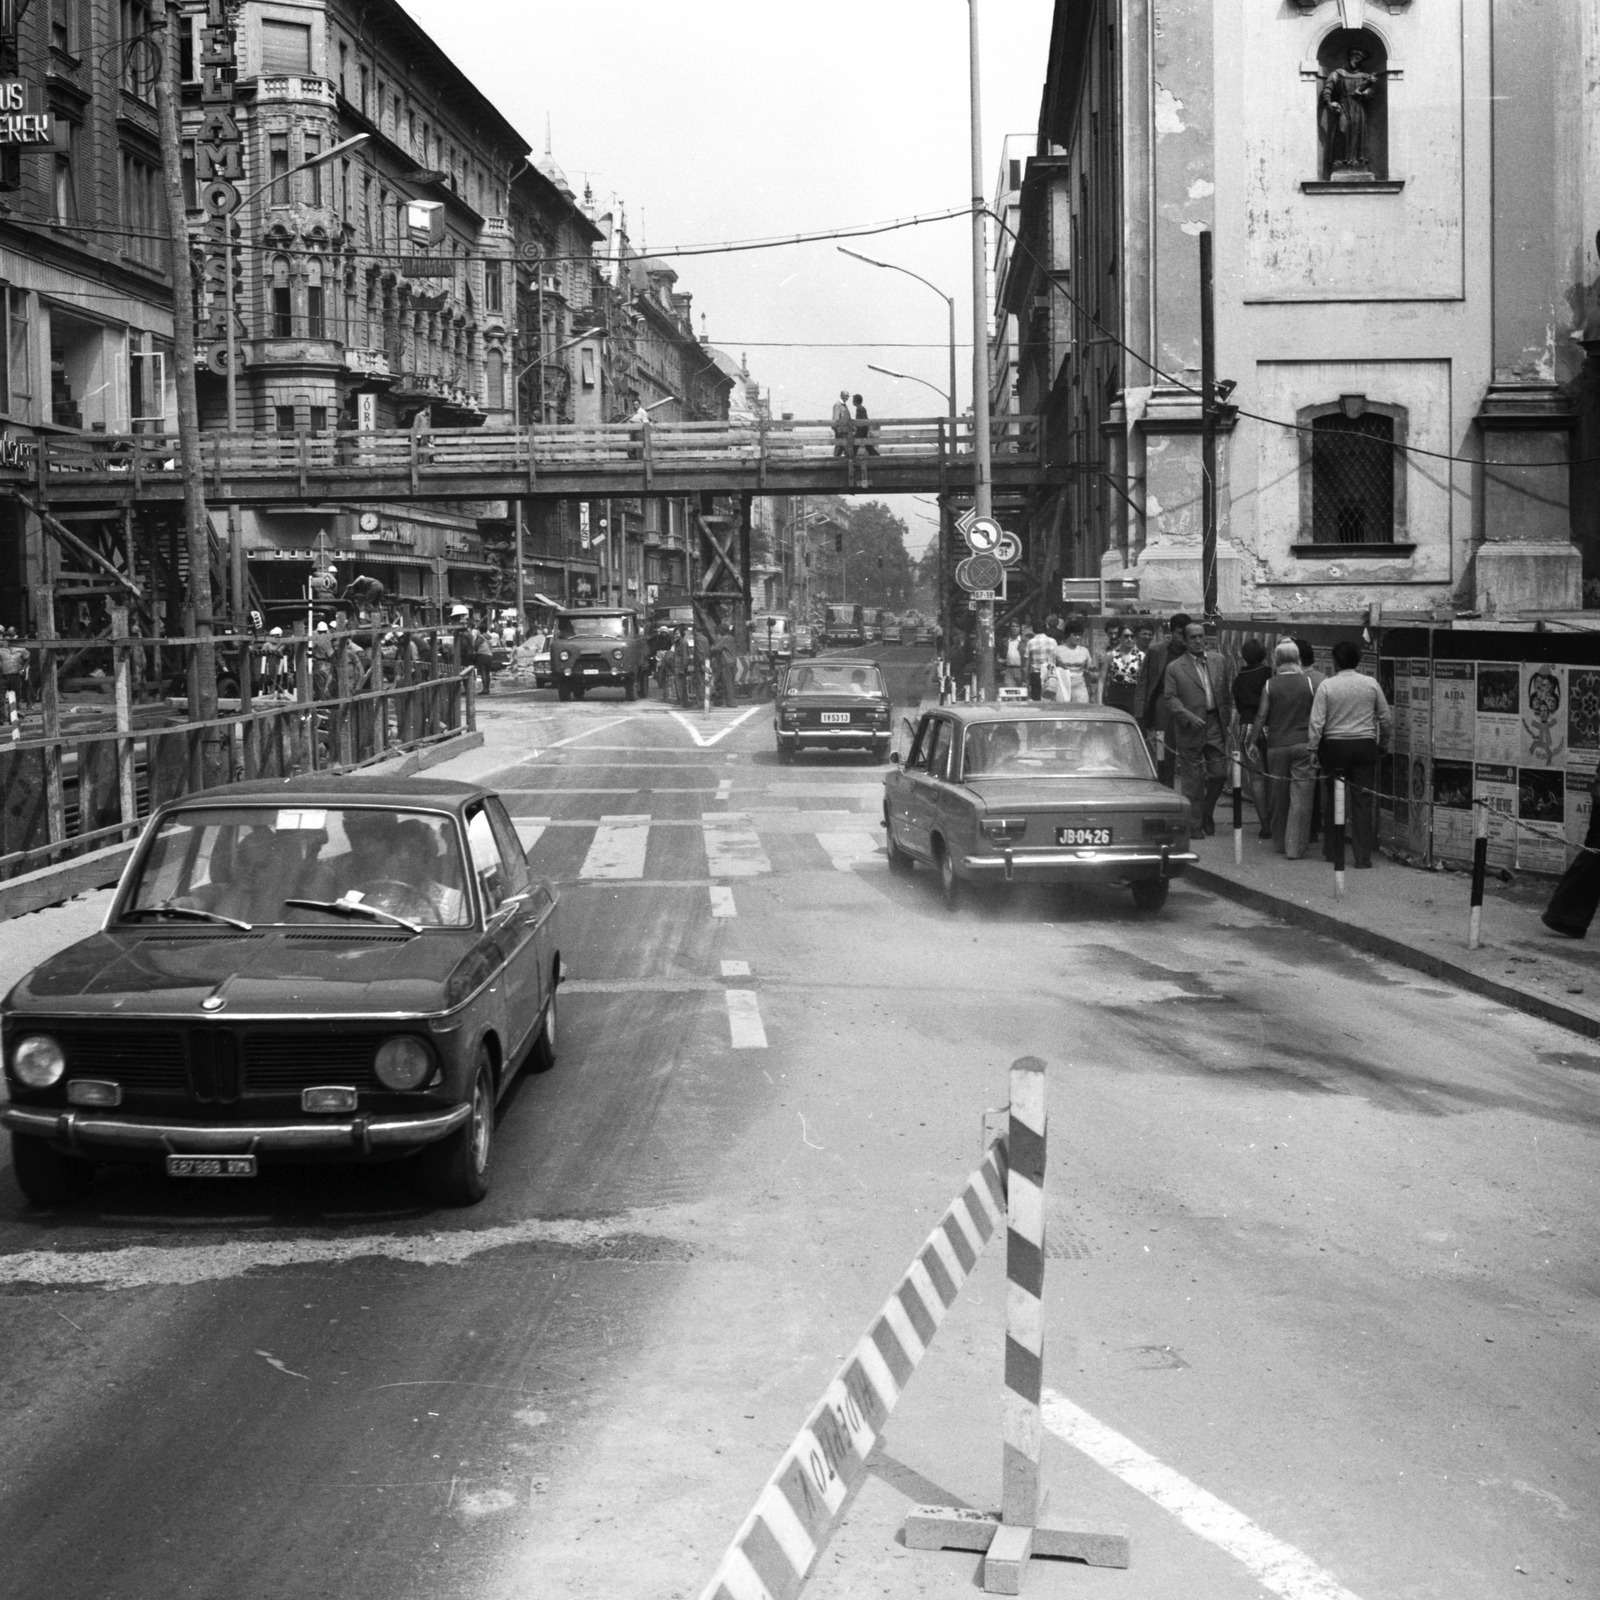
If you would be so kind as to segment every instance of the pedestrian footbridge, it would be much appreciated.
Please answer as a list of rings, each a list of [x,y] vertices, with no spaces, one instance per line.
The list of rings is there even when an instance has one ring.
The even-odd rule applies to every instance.
[[[838,439],[830,421],[713,422],[387,430],[314,434],[206,431],[200,436],[205,492],[211,501],[240,503],[492,500],[519,497],[594,498],[690,494],[971,493],[976,475],[972,418],[874,419],[869,436]],[[0,477],[48,505],[98,505],[182,499],[177,435],[143,433],[128,435],[58,435],[17,443]],[[992,482],[1000,490],[1026,490],[1063,478],[1064,470],[1043,467],[1039,427],[1033,418],[1000,418],[993,423]]]

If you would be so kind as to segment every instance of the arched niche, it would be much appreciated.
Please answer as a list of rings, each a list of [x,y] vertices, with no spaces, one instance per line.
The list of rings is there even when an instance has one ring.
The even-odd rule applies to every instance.
[[[1323,181],[1359,183],[1389,179],[1389,103],[1388,50],[1382,38],[1370,28],[1331,30],[1321,42],[1318,52],[1319,85],[1317,107],[1320,176]]]

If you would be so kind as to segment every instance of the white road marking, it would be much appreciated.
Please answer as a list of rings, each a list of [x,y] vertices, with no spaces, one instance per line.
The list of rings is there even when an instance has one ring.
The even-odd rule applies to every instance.
[[[578,875],[585,879],[643,879],[651,820],[648,814],[603,816]]]
[[[1042,1419],[1050,1431],[1168,1511],[1193,1532],[1236,1557],[1264,1588],[1288,1600],[1358,1600],[1355,1595],[1298,1549],[1274,1537],[1244,1515],[1167,1466],[1054,1391],[1046,1389],[1042,1397]]]
[[[262,1349],[257,1349],[253,1352],[265,1360],[269,1366],[286,1375],[307,1381],[311,1381],[306,1375],[290,1369],[285,1362]]]
[[[730,989],[726,991],[726,997],[731,1045],[733,1049],[768,1048],[768,1043],[760,1012],[758,997],[755,991]]]
[[[671,717],[687,730],[700,748],[709,748],[715,745],[741,724],[763,707],[759,705],[752,705],[710,737],[705,737],[683,716],[676,709],[670,712]]]
[[[758,835],[744,814],[730,813],[702,813],[703,833],[709,873],[714,877],[752,876],[772,872],[771,864],[764,852]]]
[[[546,747],[547,750],[559,749],[592,736],[597,733],[635,719],[631,714],[615,718],[595,725],[594,727],[556,742]]]
[[[830,858],[835,869],[842,872],[848,872],[865,863],[887,860],[879,837],[862,830],[837,832],[817,832],[816,838]]]
[[[506,1225],[415,1234],[267,1240],[241,1239],[225,1243],[183,1247],[133,1246],[123,1249],[63,1252],[47,1250],[0,1255],[0,1284],[35,1284],[56,1287],[104,1287],[115,1291],[160,1285],[183,1286],[237,1278],[255,1270],[383,1258],[425,1266],[461,1266],[487,1251],[513,1246],[547,1244],[571,1248],[641,1232],[662,1233],[663,1213],[640,1210],[600,1220],[529,1220]]]
[[[731,918],[737,915],[732,888],[719,885],[710,885],[709,890],[711,913],[714,918]]]
[[[531,852],[543,834],[550,822],[549,817],[534,817],[530,818],[513,818],[513,824],[525,853]]]
[[[731,798],[733,784],[731,778],[725,778],[720,781],[714,798],[717,803],[727,803]]]
[[[737,960],[722,960],[721,965],[721,974],[724,978],[735,977],[751,977],[751,967],[749,961]]]

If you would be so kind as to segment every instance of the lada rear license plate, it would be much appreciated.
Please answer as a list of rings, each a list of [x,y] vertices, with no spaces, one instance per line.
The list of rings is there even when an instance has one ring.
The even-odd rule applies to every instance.
[[[1058,845],[1109,845],[1112,841],[1112,830],[1107,827],[1060,827],[1056,831]]]
[[[849,712],[821,712],[820,717],[821,722],[827,724],[847,724],[852,720]]]
[[[236,1155],[208,1156],[167,1154],[166,1159],[166,1173],[170,1177],[221,1178],[252,1178],[257,1176],[257,1161],[255,1155]]]

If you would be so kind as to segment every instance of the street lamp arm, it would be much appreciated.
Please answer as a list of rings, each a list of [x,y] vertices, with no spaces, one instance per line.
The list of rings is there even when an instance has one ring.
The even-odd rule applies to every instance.
[[[591,329],[547,352],[543,353],[518,372],[514,381],[518,381],[536,366],[556,355],[597,335],[598,330]]]
[[[868,369],[898,379],[915,382],[929,388],[943,399],[946,398],[945,391],[935,384],[911,374],[901,372],[871,363],[867,363]]]
[[[267,180],[242,198],[235,210],[241,211],[269,189],[293,176],[311,168],[325,164],[337,156],[368,142],[370,134],[357,134],[302,162],[280,174]]]
[[[900,272],[922,283],[950,305],[954,305],[954,297],[946,294],[929,280],[909,268],[872,258],[838,245],[839,252],[858,260],[877,267]]]

